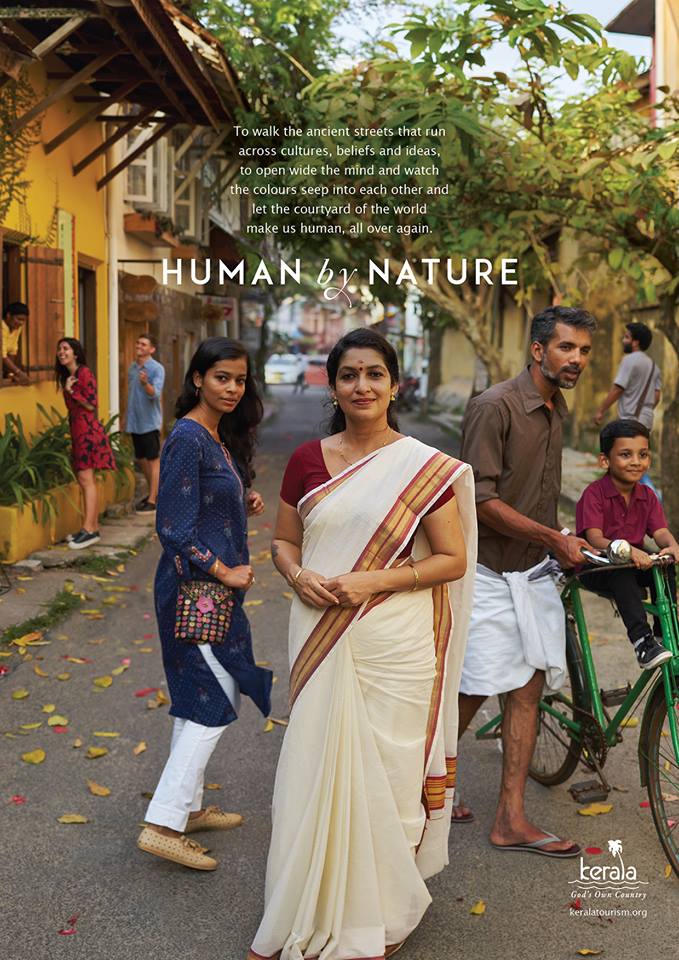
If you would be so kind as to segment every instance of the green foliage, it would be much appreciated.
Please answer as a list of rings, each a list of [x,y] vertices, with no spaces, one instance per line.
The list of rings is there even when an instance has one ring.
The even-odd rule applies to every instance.
[[[16,200],[20,200],[25,196],[29,183],[25,176],[25,169],[30,149],[38,141],[40,125],[38,120],[27,125],[17,134],[12,131],[12,126],[19,116],[23,115],[34,105],[36,98],[33,89],[25,79],[8,79],[3,87],[0,101],[0,224],[4,221],[11,205]]]
[[[34,519],[38,521],[38,504],[42,505],[42,522],[47,523],[55,508],[51,488],[73,482],[76,478],[71,465],[69,420],[53,407],[48,411],[39,403],[38,410],[49,426],[36,436],[27,437],[20,417],[11,413],[5,415],[5,427],[0,437],[0,505],[31,506]],[[128,438],[116,428],[117,417],[113,417],[104,426],[112,448],[117,467],[116,482],[118,490],[124,481],[123,470],[133,468],[134,461]]]
[[[45,604],[45,612],[16,625],[11,626],[4,630],[0,638],[1,642],[9,643],[14,640],[34,631],[45,631],[56,625],[63,620],[78,607],[81,601],[79,594],[62,589],[52,600]]]

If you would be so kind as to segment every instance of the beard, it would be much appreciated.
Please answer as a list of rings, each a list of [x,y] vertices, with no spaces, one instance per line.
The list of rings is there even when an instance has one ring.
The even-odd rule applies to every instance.
[[[540,363],[540,370],[544,378],[549,382],[561,389],[569,390],[575,387],[582,371],[579,367],[569,366],[564,366],[555,372],[551,370],[547,363],[546,357],[543,357]],[[562,375],[565,373],[571,373],[577,375],[574,380],[565,379]]]
[[[633,352],[632,345],[631,343],[623,343],[623,353],[626,354],[630,354]]]

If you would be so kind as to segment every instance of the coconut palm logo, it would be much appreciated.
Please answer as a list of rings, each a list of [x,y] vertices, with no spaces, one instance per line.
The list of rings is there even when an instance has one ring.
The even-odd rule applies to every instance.
[[[621,872],[622,878],[626,876],[624,863],[622,859],[622,841],[614,839],[608,841],[608,848],[611,856],[617,856],[620,862],[621,868]]]

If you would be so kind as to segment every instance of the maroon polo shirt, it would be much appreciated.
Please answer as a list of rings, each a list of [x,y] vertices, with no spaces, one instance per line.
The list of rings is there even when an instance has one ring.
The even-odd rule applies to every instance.
[[[583,493],[576,507],[576,523],[578,536],[583,536],[586,530],[592,528],[600,529],[605,537],[611,539],[625,539],[636,547],[642,548],[645,535],[652,537],[657,530],[667,527],[667,522],[661,504],[652,489],[644,484],[636,483],[631,492],[629,504],[626,504],[622,495],[616,488],[608,474],[590,484]]]

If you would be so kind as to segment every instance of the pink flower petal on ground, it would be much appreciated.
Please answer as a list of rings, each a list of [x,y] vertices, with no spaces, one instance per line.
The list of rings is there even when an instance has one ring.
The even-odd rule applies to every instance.
[[[643,808],[647,808],[650,807],[650,802],[646,800],[639,803],[639,807]]]
[[[10,670],[10,668],[5,665],[0,665],[0,677],[9,674]]]
[[[138,698],[146,697],[147,696],[158,691],[161,688],[149,687],[145,688],[139,690],[135,692],[134,696]]]
[[[148,620],[152,619],[151,618],[151,614],[147,613],[144,613],[143,615],[143,619]]]
[[[61,726],[57,725],[52,727],[53,732],[62,734],[68,732],[69,728],[66,726]]]
[[[129,666],[131,662],[131,658],[127,657],[126,657],[121,660],[121,664],[124,665]]]
[[[592,855],[599,855],[602,853],[602,849],[597,847],[592,846],[585,848],[585,853]]]
[[[15,795],[10,798],[10,802],[16,805],[21,805],[25,803],[27,799],[24,795]]]
[[[151,633],[146,633],[143,635],[143,639],[146,640],[153,639],[153,634]]]
[[[79,915],[76,914],[69,918],[61,929],[57,930],[59,935],[72,935],[77,933],[75,926]]]

